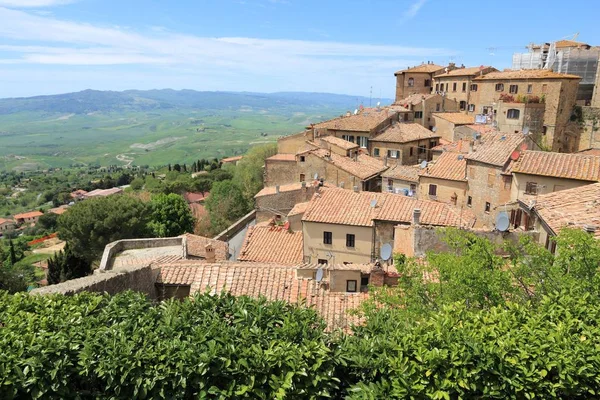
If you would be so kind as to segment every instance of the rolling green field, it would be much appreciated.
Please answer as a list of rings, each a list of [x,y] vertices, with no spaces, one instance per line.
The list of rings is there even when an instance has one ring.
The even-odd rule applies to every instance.
[[[330,110],[325,114],[299,112],[274,113],[270,111],[245,108],[237,110],[176,110],[168,109],[149,112],[96,112],[85,114],[73,114],[42,112],[23,112],[0,116],[0,170],[33,170],[51,167],[65,167],[76,164],[125,165],[131,162],[135,165],[161,165],[178,162],[182,163],[204,158],[222,157],[243,154],[250,145],[275,141],[279,136],[301,131],[308,123],[325,119],[337,114]]]

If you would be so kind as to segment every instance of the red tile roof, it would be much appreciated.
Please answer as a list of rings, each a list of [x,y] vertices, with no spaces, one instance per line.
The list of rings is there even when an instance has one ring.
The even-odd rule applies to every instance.
[[[266,159],[268,161],[280,161],[295,162],[297,157],[293,154],[276,154]]]
[[[403,123],[399,122],[386,128],[383,132],[371,139],[372,142],[404,143],[435,138],[439,138],[441,136],[431,131],[419,124],[415,123]]]
[[[431,114],[435,117],[438,117],[445,120],[450,122],[456,125],[470,125],[475,123],[475,119],[474,116],[465,114],[460,112],[446,112],[442,113],[435,113]]]
[[[53,208],[48,210],[48,212],[53,213],[58,215],[62,215],[64,213],[68,210],[68,206],[64,205],[59,207]]]
[[[393,117],[396,113],[385,108],[380,109],[368,108],[356,115],[344,116],[330,120],[315,124],[313,127],[317,129],[339,130],[346,131],[370,132],[379,126],[387,119]]]
[[[203,193],[197,192],[185,192],[184,195],[185,200],[189,203],[194,203],[203,201],[207,198],[210,193],[209,192]]]
[[[587,155],[600,156],[600,149],[596,148],[592,148],[584,150],[578,152],[577,154]]]
[[[116,194],[119,194],[123,192],[123,190],[119,188],[111,188],[109,189],[96,189],[87,193],[87,194],[83,195],[84,198],[100,197],[104,197]]]
[[[7,224],[14,224],[16,223],[12,220],[8,219],[0,218],[0,225]]]
[[[419,176],[435,178],[447,180],[462,181],[466,181],[466,172],[467,162],[464,155],[451,152],[444,152],[435,161],[428,163],[427,167],[419,171]]]
[[[411,223],[414,209],[421,209],[420,223],[424,225],[443,226],[472,226],[476,220],[469,210],[460,210],[444,203],[426,200],[417,200],[411,197],[388,193],[358,192],[334,188],[326,188],[314,195],[301,221],[370,227],[377,220],[406,223]],[[371,208],[371,201],[377,200],[376,206]]]
[[[443,152],[464,153],[469,153],[469,140],[460,140],[456,142],[451,142],[447,141],[442,138],[439,145],[432,148],[431,147],[431,151]]]
[[[387,169],[383,162],[377,159],[361,153],[357,156],[356,160],[349,157],[339,155],[324,149],[317,149],[309,152],[310,154],[314,155],[362,180],[367,180],[379,174]]]
[[[289,217],[297,215],[302,214],[305,212],[309,204],[309,202],[304,202],[300,203],[297,203],[288,214],[287,216]]]
[[[362,322],[357,316],[351,315],[349,311],[358,308],[368,297],[367,293],[354,293],[332,292],[313,279],[297,279],[296,268],[280,266],[275,264],[241,263],[198,264],[188,265],[178,264],[161,266],[157,284],[172,285],[191,285],[190,293],[205,292],[217,293],[224,291],[236,296],[264,297],[271,301],[279,300],[314,308],[326,322],[329,329],[341,328],[346,330],[350,325]]]
[[[359,147],[359,145],[340,138],[333,136],[323,136],[325,137],[320,137],[321,141],[323,141],[336,146],[342,149],[347,150],[355,149]]]
[[[280,193],[283,192],[287,192],[294,191],[302,189],[302,182],[297,182],[295,183],[287,184],[283,185],[279,185],[279,189]],[[260,190],[254,197],[255,198],[276,194],[276,186],[268,186]],[[307,183],[307,186],[310,186],[310,183]]]
[[[33,218],[39,217],[43,215],[43,213],[39,211],[32,211],[30,212],[18,214],[16,214],[12,217],[16,220],[22,219]]]
[[[533,175],[550,176],[560,178],[589,181],[600,181],[600,157],[591,155],[577,154],[558,153],[538,151],[524,151],[517,162],[512,167],[513,172]]]
[[[581,77],[576,75],[564,74],[558,73],[550,70],[542,69],[528,69],[526,70],[512,70],[493,72],[473,79],[477,81],[490,80],[512,80],[553,79],[581,79]]]
[[[596,183],[579,187],[536,196],[536,202],[533,208],[556,235],[564,228],[582,228],[586,225],[592,225],[596,227],[595,237],[600,240],[600,183]]]
[[[384,178],[398,179],[413,182],[418,182],[418,175],[420,168],[418,165],[414,166],[402,165],[395,165],[390,168],[382,174],[383,179]]]
[[[497,166],[504,166],[510,159],[511,155],[524,141],[524,137],[518,134],[500,133],[483,135],[480,142],[475,142],[474,147],[474,151],[464,156],[469,160]]]
[[[405,106],[406,105],[418,105],[422,103],[422,101],[426,101],[432,98],[438,97],[440,95],[436,94],[413,94],[409,96],[396,102],[395,101],[395,105]]]
[[[398,71],[394,74],[396,75],[408,72],[415,73],[433,73],[442,70],[446,67],[434,64],[423,64],[418,66],[417,66]]]
[[[473,76],[476,76],[482,73],[485,73],[489,71],[495,71],[497,70],[490,66],[484,66],[482,65],[477,67],[459,68],[446,72],[442,72],[434,76],[437,79],[447,77]]]
[[[186,238],[188,257],[206,258],[206,251],[205,249],[208,244],[211,244],[215,250],[215,255],[216,261],[226,261],[229,257],[229,248],[227,243],[222,241],[221,241],[187,233],[181,236]]]
[[[239,261],[245,261],[271,263],[277,263],[287,265],[297,265],[303,262],[303,236],[302,231],[291,232],[280,226],[260,225],[249,228],[241,248],[238,258]]]

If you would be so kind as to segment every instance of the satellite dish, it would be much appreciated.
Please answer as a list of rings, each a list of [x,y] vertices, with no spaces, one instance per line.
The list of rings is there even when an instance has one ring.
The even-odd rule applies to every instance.
[[[437,130],[437,127],[433,126],[435,127],[432,127],[431,131],[434,132],[438,131]]]
[[[322,268],[318,268],[316,274],[316,280],[317,282],[321,282],[323,279],[324,272]]]
[[[318,180],[318,173],[315,173],[314,176],[314,180]]]
[[[512,152],[511,157],[510,155],[511,160],[516,161],[518,160],[520,156],[520,152],[515,150],[515,151]]]
[[[530,131],[529,127],[524,127],[523,130],[523,135],[528,135]]]
[[[371,208],[375,208],[377,205],[377,199],[374,199],[370,201],[370,206]]]
[[[355,109],[354,111],[354,115],[357,115],[358,113],[358,109]]]
[[[391,258],[393,249],[391,244],[387,243],[381,247],[380,252],[381,259],[385,261],[389,260]]]
[[[421,169],[425,169],[427,166],[428,162],[425,160],[421,162],[420,167]]]
[[[499,213],[496,219],[496,229],[499,231],[503,232],[507,231],[510,225],[509,215],[505,212],[500,212],[502,213]]]

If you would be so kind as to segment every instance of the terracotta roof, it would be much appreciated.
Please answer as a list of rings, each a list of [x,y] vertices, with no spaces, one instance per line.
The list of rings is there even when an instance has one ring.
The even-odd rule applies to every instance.
[[[279,185],[279,189],[280,193],[283,192],[288,192],[292,191],[301,190],[302,186],[302,182],[298,182],[294,183],[282,185]],[[268,186],[259,191],[254,197],[255,198],[270,195],[276,194],[276,186]],[[307,183],[307,186],[311,185]]]
[[[296,266],[298,270],[313,270],[322,269],[325,271],[356,271],[360,270],[362,273],[367,274],[371,273],[375,266],[374,264],[357,264],[353,263],[345,264],[312,264],[308,263]],[[385,267],[386,272],[397,273],[397,269],[392,265],[389,265]]]
[[[122,189],[118,188],[111,188],[109,189],[96,189],[87,193],[87,194],[83,195],[84,198],[99,197],[104,197],[116,194],[122,193],[123,191]]]
[[[242,159],[244,157],[242,156],[233,156],[235,157],[230,157],[221,159],[221,162],[224,163],[229,163],[238,161]]]
[[[380,134],[371,139],[372,142],[377,142],[405,143],[409,142],[434,138],[438,138],[441,136],[431,131],[419,124],[415,123],[404,123],[400,122],[388,127]]]
[[[331,144],[341,148],[345,150],[349,150],[354,149],[359,147],[359,145],[340,138],[333,136],[323,136],[325,137],[320,137],[321,141],[323,141]]]
[[[483,134],[494,133],[498,133],[497,129],[490,125],[484,124],[473,124],[463,126],[471,129],[476,132]]]
[[[476,220],[470,210],[461,210],[450,206],[444,203],[426,200],[417,200],[411,197],[388,193],[358,192],[334,188],[327,188],[314,195],[302,219],[303,221],[358,226],[373,226],[373,221],[378,220],[407,223],[411,223],[414,209],[421,209],[421,224],[439,226],[472,226]],[[372,200],[378,200],[375,208],[371,207]]]
[[[526,70],[510,70],[493,72],[476,78],[474,80],[517,80],[524,79],[522,80],[541,79],[581,79],[581,77],[576,75],[558,73],[550,70],[542,69],[528,69]]]
[[[374,108],[368,108],[356,115],[344,116],[330,120],[315,124],[313,127],[319,129],[352,131],[365,132],[370,132],[375,129],[387,119],[395,115],[395,112],[385,109],[378,110]]]
[[[304,202],[300,203],[297,203],[288,214],[287,216],[289,217],[297,215],[302,214],[305,212],[309,204],[309,202]]]
[[[215,257],[217,261],[226,261],[229,257],[229,248],[227,243],[222,241],[221,241],[187,233],[181,236],[186,238],[188,256],[202,258],[206,258],[206,253],[205,248],[209,243],[215,248]]]
[[[600,149],[596,148],[592,148],[584,150],[578,152],[577,154],[587,155],[600,156]]]
[[[310,153],[357,177],[362,180],[367,180],[386,170],[387,168],[382,161],[362,153],[357,156],[356,161],[352,158],[336,154],[324,149],[311,150]]]
[[[414,166],[402,165],[395,165],[390,168],[382,174],[383,179],[384,178],[399,179],[414,182],[418,182],[418,173],[420,169],[419,165]]]
[[[59,215],[61,215],[67,211],[68,207],[69,206],[64,205],[59,207],[53,208],[48,210],[48,212],[53,213]]]
[[[185,200],[189,203],[193,203],[200,202],[204,200],[208,197],[209,193],[209,192],[204,193],[198,192],[185,192],[184,195]]]
[[[244,261],[285,264],[290,265],[297,265],[303,262],[303,235],[302,231],[291,232],[280,226],[260,225],[260,226],[249,227],[238,257],[238,261]]]
[[[420,170],[419,176],[458,181],[466,181],[466,172],[467,162],[463,154],[448,152],[444,152],[434,162],[430,162],[426,168]]]
[[[39,217],[43,215],[43,213],[39,211],[32,211],[30,212],[18,214],[15,214],[13,217],[15,220],[31,218]]]
[[[293,154],[276,154],[272,156],[267,158],[266,160],[269,161],[288,161],[295,162],[296,160],[295,155]]]
[[[399,106],[408,105],[417,105],[421,104],[423,100],[427,100],[439,96],[438,94],[413,94],[409,96],[396,102],[395,101],[395,105],[401,105]]]
[[[518,134],[499,133],[482,136],[482,143],[474,143],[474,151],[464,156],[469,160],[476,161],[497,166],[504,166],[510,159],[511,154],[517,149],[520,144],[524,142],[523,136]]]
[[[7,223],[11,224],[15,224],[16,223],[12,220],[8,219],[0,218],[0,225],[7,224]]]
[[[595,234],[595,238],[600,238],[600,183],[596,183],[537,196],[535,205],[533,207],[537,213],[550,228],[557,234],[564,228],[582,228],[586,225],[593,225],[597,227]]]
[[[80,197],[88,193],[87,191],[80,189],[75,191],[69,194],[73,198]]]
[[[460,140],[456,142],[450,142],[444,139],[440,139],[440,144],[430,149],[432,151],[442,152],[465,153],[469,153],[469,140]]]
[[[513,173],[520,173],[533,175],[550,176],[560,178],[589,181],[600,181],[600,157],[591,155],[559,153],[539,151],[526,151],[521,154],[519,159],[514,165],[512,169]]]
[[[453,77],[464,76],[475,76],[479,74],[483,71],[487,71],[491,69],[495,71],[494,67],[488,66],[482,66],[484,65],[476,67],[459,68],[452,70],[448,72],[443,72],[439,74],[435,75],[435,78]]]
[[[191,265],[162,265],[157,280],[157,284],[176,285],[191,285],[190,294],[209,291],[214,294],[225,291],[237,296],[264,297],[271,301],[279,300],[294,304],[302,304],[307,307],[313,307],[327,323],[328,329],[340,328],[345,329],[351,325],[360,323],[360,318],[347,312],[355,309],[368,298],[368,294],[360,292],[356,293],[332,292],[326,289],[314,280],[297,278],[296,269],[292,267],[279,266],[275,264],[248,263],[197,264]]]
[[[474,124],[475,120],[474,116],[465,114],[460,112],[447,112],[443,113],[433,113],[433,116],[441,118],[452,123],[456,125],[469,125]]]
[[[408,72],[415,73],[433,73],[440,70],[442,70],[446,67],[434,64],[421,64],[421,65],[397,71],[395,74],[400,74]]]
[[[560,40],[555,43],[556,48],[576,47],[580,47],[581,46],[586,47],[590,46],[588,44],[571,40]]]

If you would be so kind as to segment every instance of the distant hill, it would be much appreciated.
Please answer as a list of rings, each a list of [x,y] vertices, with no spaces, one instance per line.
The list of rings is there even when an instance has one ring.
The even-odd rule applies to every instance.
[[[23,98],[10,98],[0,99],[0,115],[22,112],[48,112],[82,114],[97,112],[147,111],[166,109],[187,109],[192,108],[221,110],[228,109],[238,109],[244,107],[281,110],[288,107],[297,109],[303,107],[318,107],[336,109],[353,109],[362,104],[368,107],[370,99],[365,97],[323,93],[288,92],[268,93],[236,92],[210,92],[204,91],[164,89],[162,90],[129,90],[120,92],[110,91],[85,90],[80,92]],[[382,104],[390,104],[392,99],[381,99]],[[379,99],[374,99],[370,101],[374,106]]]

